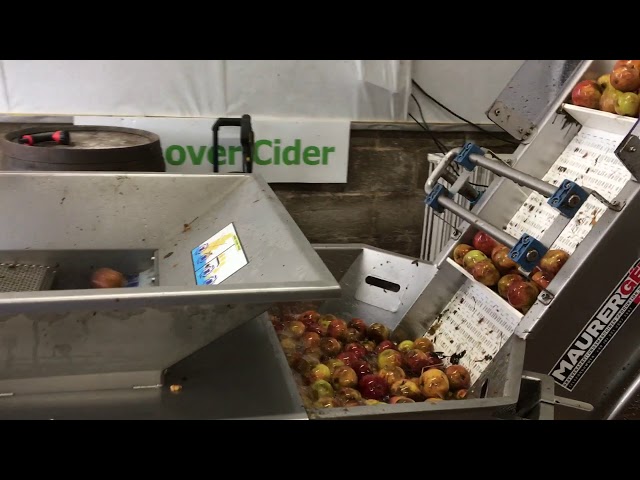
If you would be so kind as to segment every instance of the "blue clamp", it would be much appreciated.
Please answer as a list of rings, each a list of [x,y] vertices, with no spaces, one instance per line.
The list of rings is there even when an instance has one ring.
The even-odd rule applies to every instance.
[[[533,237],[526,234],[523,234],[513,248],[509,251],[509,257],[526,271],[531,271],[540,261],[547,252],[547,248],[543,244]]]
[[[572,218],[587,199],[589,195],[585,190],[574,182],[568,180],[564,180],[553,195],[548,199],[547,203],[551,206],[559,211],[564,217]]]
[[[462,151],[456,156],[455,161],[457,163],[467,170],[472,171],[475,169],[476,165],[471,162],[469,158],[471,154],[476,154],[484,156],[484,151],[478,146],[471,142],[467,142],[462,149]]]
[[[439,203],[438,198],[443,194],[450,198],[451,196],[450,192],[441,184],[436,184],[432,191],[428,194],[425,200],[425,204],[427,205],[438,213],[443,213],[444,209]]]

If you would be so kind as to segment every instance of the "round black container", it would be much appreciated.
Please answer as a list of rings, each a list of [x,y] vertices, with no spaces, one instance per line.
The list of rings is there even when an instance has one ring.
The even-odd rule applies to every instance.
[[[102,126],[67,126],[55,127],[70,132],[70,145],[60,145],[53,142],[38,143],[32,146],[17,143],[23,135],[51,132],[51,127],[35,127],[9,132],[0,138],[0,148],[3,154],[3,169],[10,171],[118,171],[141,172],[164,172],[166,169],[159,137],[154,133],[142,130],[118,127]]]

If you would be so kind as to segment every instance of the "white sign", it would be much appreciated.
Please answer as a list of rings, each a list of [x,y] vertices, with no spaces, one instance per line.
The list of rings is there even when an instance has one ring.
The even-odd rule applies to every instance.
[[[267,182],[337,183],[347,183],[347,177],[350,128],[350,120],[301,120],[252,118],[252,127],[255,135],[255,148],[253,158],[253,172],[260,174]],[[77,125],[119,126],[149,131],[157,134],[160,138],[168,172],[183,173],[209,173],[213,171],[212,127],[217,118],[132,117],[89,116],[76,116],[73,121]],[[219,164],[221,173],[242,171],[242,152],[239,127],[221,127],[218,132],[219,142]]]
[[[197,247],[192,250],[192,257],[197,285],[217,285],[232,275],[248,263],[235,229],[233,222],[222,230]]]

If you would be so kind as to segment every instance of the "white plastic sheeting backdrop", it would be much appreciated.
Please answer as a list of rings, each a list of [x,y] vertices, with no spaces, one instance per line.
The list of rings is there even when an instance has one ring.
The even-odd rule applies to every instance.
[[[486,115],[486,112],[524,62],[523,60],[421,60],[413,62],[413,78],[433,97],[458,114],[475,123],[492,124]],[[422,108],[426,121],[430,123],[459,124],[463,122],[436,105],[414,88],[414,93]],[[409,111],[416,119],[420,119],[419,112],[413,99],[409,98]]]
[[[411,60],[1,60],[0,65],[0,113],[54,115],[97,115],[195,117],[236,116],[247,113],[257,116],[345,119],[371,121],[405,120],[411,84]]]

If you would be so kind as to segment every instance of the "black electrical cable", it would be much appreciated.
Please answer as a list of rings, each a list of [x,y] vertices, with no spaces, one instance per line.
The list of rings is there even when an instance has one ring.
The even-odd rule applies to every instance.
[[[411,94],[412,99],[413,99],[417,106],[422,120],[422,125],[418,122],[419,125],[428,132],[436,144],[440,149],[442,154],[446,154],[446,148],[442,142],[437,138],[433,132],[429,127],[424,116],[421,106],[414,94]]]
[[[512,140],[502,138],[485,129],[456,113],[437,100],[429,94],[413,79],[412,80],[413,85],[417,87],[423,95],[452,115],[461,120],[483,132],[495,138],[514,145],[520,145],[520,143]]]
[[[436,144],[440,149],[442,154],[445,155],[446,153],[444,145],[436,138],[432,131],[428,128],[427,123],[424,118],[421,108],[417,100],[412,93],[411,97],[415,100],[417,104],[422,117],[423,123],[420,123],[413,115],[409,113],[408,116],[412,118],[419,126],[429,133]],[[488,185],[478,184],[470,182],[466,182],[472,185],[478,187],[488,188]],[[454,171],[457,176],[460,173],[455,164],[450,165]]]
[[[436,145],[439,149],[443,155],[447,153],[444,147],[437,139],[433,134],[433,132],[429,129],[424,127],[413,115],[409,113],[408,116],[412,118],[418,125],[430,135]]]

